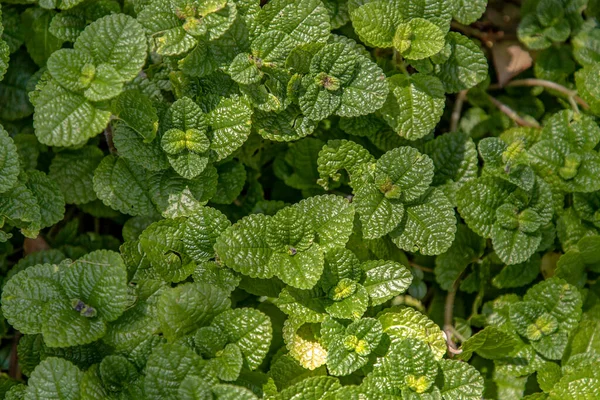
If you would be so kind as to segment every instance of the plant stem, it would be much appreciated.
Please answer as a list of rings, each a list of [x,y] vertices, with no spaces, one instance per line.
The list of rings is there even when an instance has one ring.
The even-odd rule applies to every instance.
[[[462,109],[467,96],[468,90],[462,90],[457,94],[453,110],[451,117],[450,132],[456,132],[458,128],[459,121],[462,113]]]
[[[416,269],[418,269],[424,272],[433,273],[434,273],[434,270],[431,268],[425,267],[418,264],[412,261],[409,261],[410,266]]]
[[[542,87],[548,89],[554,90],[563,94],[571,101],[575,101],[578,105],[587,110],[590,108],[586,101],[577,95],[577,91],[569,89],[564,86],[554,82],[546,80],[532,78],[524,79],[511,81],[503,87]],[[488,86],[490,90],[498,90],[504,88],[497,84],[496,84]]]
[[[17,348],[21,335],[20,331],[15,331],[12,341],[12,345],[10,354],[9,365],[9,376],[14,379],[20,380],[22,378],[21,371],[18,361],[18,357]]]
[[[519,125],[521,126],[539,128],[540,124],[536,121],[528,121],[522,118],[513,110],[508,106],[490,95],[488,95],[489,100],[502,112],[505,114]]]
[[[451,357],[456,354],[462,353],[462,350],[458,349],[456,345],[452,339],[452,336],[455,330],[453,326],[453,317],[454,303],[459,282],[460,278],[458,278],[453,284],[452,288],[448,292],[445,303],[444,312],[444,331],[446,336],[448,351]]]

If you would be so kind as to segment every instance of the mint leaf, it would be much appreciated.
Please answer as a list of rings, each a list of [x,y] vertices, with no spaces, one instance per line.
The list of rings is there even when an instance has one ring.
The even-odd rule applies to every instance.
[[[395,75],[388,79],[391,89],[386,102],[380,112],[389,125],[401,136],[409,140],[419,139],[431,132],[439,121],[443,112],[445,103],[444,88],[441,81],[435,77],[423,74],[415,74],[409,77],[402,75]]]

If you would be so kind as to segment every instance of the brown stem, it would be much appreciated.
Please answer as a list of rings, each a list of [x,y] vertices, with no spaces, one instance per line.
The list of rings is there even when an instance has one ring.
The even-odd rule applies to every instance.
[[[116,154],[117,150],[114,144],[113,139],[113,133],[112,126],[109,124],[104,131],[105,140],[106,140],[109,150],[111,154]]]
[[[412,261],[409,261],[410,266],[416,269],[418,269],[424,272],[433,273],[434,273],[434,270],[431,268],[425,267],[418,264]]]
[[[446,335],[447,347],[451,357],[456,354],[462,353],[462,350],[458,349],[456,345],[452,339],[454,329],[453,324],[454,301],[455,301],[456,294],[460,277],[453,284],[452,288],[448,292],[445,303],[444,312],[444,331]]]
[[[450,132],[456,132],[458,128],[459,121],[462,113],[462,109],[467,96],[468,90],[462,90],[457,94],[453,110],[451,117]]]
[[[563,94],[569,98],[569,99],[573,99],[576,103],[586,110],[590,108],[586,101],[577,95],[577,91],[569,89],[564,86],[554,82],[541,79],[530,78],[526,79],[523,79],[511,81],[504,86],[507,87],[541,87],[549,89],[554,90]],[[495,90],[502,89],[501,85],[496,84],[488,86],[490,90]]]
[[[494,43],[503,40],[513,40],[517,37],[513,34],[508,34],[503,31],[493,32],[485,32],[471,26],[464,25],[459,23],[455,21],[452,21],[451,28],[464,34],[468,36],[478,38],[489,48],[493,47]]]
[[[15,331],[13,338],[9,362],[9,376],[14,379],[20,380],[22,378],[21,371],[18,361],[17,347],[21,336],[21,332]]]
[[[489,100],[502,112],[505,114],[519,125],[521,126],[538,128],[541,126],[535,121],[529,121],[522,118],[513,110],[508,106],[490,95],[488,95]]]

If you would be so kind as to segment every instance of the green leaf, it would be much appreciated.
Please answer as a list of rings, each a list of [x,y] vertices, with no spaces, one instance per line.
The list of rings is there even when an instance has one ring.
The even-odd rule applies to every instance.
[[[168,170],[158,171],[148,176],[148,181],[152,200],[165,217],[175,217],[180,215],[187,215],[191,212],[198,206],[206,204],[211,197],[215,194],[217,179],[217,170],[212,166],[207,166],[200,175],[195,178],[190,180],[186,179],[173,170]]]
[[[484,387],[484,379],[474,367],[466,363],[455,360],[440,360],[440,369],[442,373],[444,383],[441,392],[443,397],[451,399],[457,398],[474,400],[482,398]]]
[[[149,398],[175,399],[182,398],[178,395],[180,387],[185,387],[196,380],[200,388],[205,387],[210,387],[217,383],[217,379],[211,373],[207,373],[206,362],[191,349],[182,345],[170,344],[163,344],[157,346],[153,349],[146,366],[146,374],[144,388],[144,392]]]
[[[94,172],[104,157],[103,152],[96,147],[86,146],[75,151],[64,151],[55,155],[50,165],[49,172],[49,176],[58,184],[67,204],[82,204],[90,202],[97,199],[93,186],[93,180]]]
[[[514,336],[493,326],[488,326],[469,338],[462,344],[461,348],[464,352],[459,357],[466,360],[475,352],[481,357],[494,360],[504,358],[507,354],[511,354],[517,347],[519,342]]]
[[[513,185],[504,180],[500,180],[489,177],[483,177],[466,183],[459,191],[457,195],[457,202],[458,210],[461,216],[465,221],[469,228],[482,237],[491,237],[492,232],[492,228],[496,219],[496,211],[505,201],[509,196],[513,189]]]
[[[274,252],[269,260],[268,269],[276,271],[276,275],[285,283],[297,288],[304,289],[310,289],[317,283],[322,273],[324,264],[323,252],[319,245],[315,243],[308,248],[302,251],[290,248],[289,252]]]
[[[493,278],[492,282],[495,287],[502,288],[506,288],[519,287],[527,285],[534,281],[540,273],[541,261],[538,256],[534,255],[530,259],[523,263],[510,265],[505,266],[500,272],[500,273]]]
[[[158,125],[158,118],[157,111],[148,97],[140,91],[136,90],[127,90],[119,95],[115,102],[114,109],[114,114],[130,128],[140,135],[143,139],[145,144],[153,141],[156,136]]]
[[[313,132],[317,124],[309,118],[305,117],[298,106],[290,105],[285,110],[278,112],[265,112],[260,110],[256,110],[253,117],[253,124],[256,128],[261,136],[267,139],[275,141],[294,141],[309,135]],[[303,141],[298,143],[305,143]]]
[[[28,334],[41,333],[46,317],[46,310],[49,304],[59,301],[64,295],[59,279],[59,267],[48,264],[41,264],[26,269],[13,276],[4,286],[2,294],[2,311],[4,316],[15,329]]]
[[[456,203],[456,193],[466,182],[477,178],[477,168],[478,164],[477,151],[474,142],[467,134],[460,132],[454,132],[437,136],[433,141],[429,141],[425,144],[424,151],[432,160],[434,164],[435,172],[432,184],[439,187],[448,197],[454,205]]]
[[[115,147],[118,151],[120,157],[124,158],[151,171],[158,171],[166,169],[170,167],[166,153],[163,151],[159,140],[155,140],[150,143],[145,143],[143,137],[136,131],[124,123],[114,123],[113,140]]]
[[[0,80],[0,100],[4,105],[0,111],[0,118],[5,121],[13,121],[30,116],[33,112],[33,108],[28,95],[31,89],[28,85],[29,81],[33,76],[37,69],[37,67],[29,57],[25,51],[12,54],[10,58],[10,64],[3,80]],[[8,62],[8,54],[5,62]],[[2,50],[0,48],[0,55]]]
[[[454,7],[453,18],[460,23],[465,25],[469,25],[475,22],[481,18],[487,8],[488,2],[487,0],[477,0],[473,1],[467,0],[454,0],[455,4]]]
[[[161,330],[164,336],[171,342],[186,335],[191,333],[199,327],[206,325],[217,315],[230,308],[231,303],[226,292],[212,285],[204,283],[186,283],[164,291],[158,300],[157,309],[157,316],[160,322]]]
[[[322,290],[317,287],[307,290],[302,290],[291,287],[285,287],[280,293],[275,303],[280,310],[286,314],[306,322],[315,323],[322,322],[327,316],[327,312],[325,308],[326,304],[324,300],[325,294]]]
[[[398,199],[389,199],[375,184],[366,184],[359,187],[356,191],[354,195],[353,201],[359,214],[362,227],[363,235],[366,239],[373,239],[381,237],[393,231],[401,222],[405,212],[404,204]]]
[[[218,378],[224,381],[234,381],[239,377],[243,364],[243,358],[239,347],[234,344],[227,344],[217,357],[210,360],[210,368],[216,371],[216,374]]]
[[[88,25],[75,42],[74,48],[88,53],[94,59],[94,64],[98,66],[103,63],[110,65],[118,75],[122,81],[128,81],[134,78],[145,63],[147,51],[146,39],[143,28],[135,19],[124,14],[112,14],[99,19]]]
[[[82,301],[96,310],[96,316],[109,322],[116,320],[125,310],[130,300],[128,296],[126,268],[121,256],[117,253],[105,250],[99,250],[81,257],[61,273],[61,284],[68,298]]]
[[[542,140],[532,147],[529,153],[532,164],[537,173],[550,184],[563,191],[572,192],[592,192],[600,189],[600,180],[596,171],[600,170],[600,157],[595,151],[574,151],[568,143],[562,140]]]
[[[335,318],[357,320],[365,313],[369,304],[369,295],[365,288],[360,284],[350,279],[345,278],[341,280],[333,287],[329,291],[328,296],[328,300],[325,305],[325,309],[330,316]]]
[[[438,189],[434,188],[425,193],[422,197],[407,205],[403,219],[397,228],[390,234],[393,242],[400,248],[409,251],[417,250],[424,255],[434,255],[441,254],[448,250],[452,244],[456,230],[456,219],[452,205],[444,194]]]
[[[230,385],[224,384],[219,384],[212,387],[212,392],[216,397],[217,400],[257,400],[258,398],[253,392],[246,388],[239,386]]]
[[[24,11],[21,18],[24,30],[24,39],[27,50],[34,62],[41,67],[45,65],[51,54],[62,47],[63,41],[49,32],[49,27],[52,19],[57,13],[52,10],[46,10],[36,7],[31,7]]]
[[[261,25],[260,32],[274,30],[281,31],[287,34],[296,45],[312,42],[318,42],[322,43],[327,41],[331,30],[328,12],[320,0],[301,0],[291,3],[284,0],[275,0],[270,2],[262,8],[256,19],[257,24]]]
[[[102,63],[96,69],[93,80],[92,80],[88,89],[83,93],[88,100],[97,102],[111,99],[119,95],[123,89],[123,84],[120,80],[120,75],[111,65]]]
[[[374,365],[372,377],[385,377],[394,386],[398,388],[409,388],[418,393],[422,393],[429,389],[433,384],[438,373],[437,362],[432,351],[426,343],[417,339],[409,338],[392,343],[386,355],[378,359]]]
[[[591,116],[580,114],[575,114],[569,110],[564,110],[552,115],[546,123],[542,131],[542,140],[551,140],[549,141],[559,140],[566,141],[578,150],[592,150],[600,141],[600,129]]]
[[[242,163],[235,161],[231,161],[218,166],[218,173],[219,177],[216,194],[211,198],[211,202],[217,204],[231,204],[239,197],[243,190],[246,183],[246,179],[247,175],[245,167]]]
[[[345,246],[352,232],[354,217],[354,207],[350,204],[348,200],[342,197],[333,195],[323,195],[321,196],[314,196],[299,202],[297,206],[302,214],[306,215],[310,222],[312,228],[316,234],[315,239],[319,244],[323,251],[340,246]]]
[[[422,18],[414,18],[402,23],[398,26],[393,38],[393,45],[407,60],[419,60],[433,56],[442,50],[445,44],[444,38],[445,34],[442,29],[432,22]]]
[[[184,253],[184,247],[183,238],[185,231],[185,221],[183,217],[179,217],[181,218],[161,220],[152,224],[146,228],[140,236],[140,244],[141,248],[146,254],[150,263],[157,273],[165,280],[169,282],[181,282],[191,275],[195,268],[195,265],[191,258]]]
[[[542,305],[547,311],[557,319],[560,328],[569,331],[575,328],[581,315],[580,306],[581,308],[581,296],[578,290],[573,286],[558,278],[550,278],[530,288],[522,300],[527,301],[532,301]]]
[[[57,82],[66,89],[72,91],[81,92],[89,87],[92,80],[94,79],[95,69],[93,65],[94,60],[91,55],[86,52],[73,49],[61,49],[51,54],[47,62],[47,66],[50,73]]]
[[[35,238],[40,228],[41,214],[40,206],[36,198],[23,182],[18,181],[16,185],[8,191],[4,193],[0,197],[0,215],[14,223],[17,227],[21,228],[21,232],[28,237]]]
[[[385,77],[382,71],[377,65],[367,58],[361,55],[358,59],[358,71],[349,82],[345,84],[341,99],[341,104],[336,114],[342,117],[353,117],[370,114],[381,108],[387,98],[389,90]],[[347,45],[346,50],[350,51]]]
[[[458,33],[450,32],[447,36],[447,41],[451,48],[451,56],[444,64],[440,65],[435,75],[441,80],[444,85],[446,92],[453,93],[472,88],[484,80],[487,76],[487,72],[488,68],[486,59],[481,49],[470,39]]]
[[[25,399],[37,399],[76,400],[80,399],[80,384],[83,374],[77,367],[70,362],[61,358],[49,357],[41,362],[36,368],[30,376],[25,394]]]
[[[283,390],[273,397],[274,400],[291,400],[295,398],[318,399],[325,398],[326,395],[335,391],[342,387],[337,378],[326,376],[317,376],[315,377],[310,377],[302,381]]]
[[[226,311],[220,314],[213,320],[212,325],[218,327],[226,338],[227,343],[232,343],[237,345],[240,349],[244,358],[245,364],[249,369],[253,370],[259,367],[269,350],[272,341],[273,329],[271,325],[271,321],[268,316],[258,310],[249,308],[239,308]]]
[[[590,30],[583,30],[573,37],[572,43],[573,49],[573,56],[578,63],[584,66],[590,66],[599,61],[600,61],[600,52],[596,49],[600,40],[600,29],[592,29]]]
[[[392,298],[405,292],[411,284],[413,277],[409,270],[404,266],[396,262],[388,261],[375,260],[366,262],[361,265],[366,274],[363,284],[371,299],[371,305],[374,306],[381,304]]]
[[[35,100],[34,126],[36,135],[41,143],[52,146],[71,146],[83,144],[90,138],[95,136],[103,130],[109,122],[110,112],[101,110],[96,108],[82,96],[66,90],[52,81],[46,84]]]
[[[329,187],[329,178],[334,182],[338,182],[342,176],[338,171],[343,169],[347,171],[351,180],[355,180],[359,183],[364,180],[363,176],[364,172],[368,165],[375,162],[374,158],[370,152],[355,142],[346,140],[332,140],[324,147],[319,154],[318,162],[318,169],[321,179],[317,182],[327,190]]]
[[[145,170],[122,158],[110,155],[105,157],[99,165],[94,173],[93,184],[94,189],[99,199],[106,205],[120,212],[134,216],[139,215],[146,215],[151,216],[156,214],[155,208],[149,196],[149,185],[146,176]]]
[[[0,125],[0,193],[6,192],[16,184],[20,170],[20,164],[16,146],[13,140],[4,129]]]
[[[216,160],[220,160],[225,158],[239,148],[246,140],[250,134],[251,124],[252,110],[249,103],[245,99],[233,98],[222,98],[217,106],[207,115],[207,120],[210,127],[209,136],[211,143],[211,149],[216,155]]]
[[[273,277],[277,272],[269,262],[273,251],[266,242],[266,237],[267,227],[271,218],[261,214],[254,214],[243,218],[235,224],[223,232],[216,241],[215,249],[220,259],[228,266],[236,271],[254,278],[268,279]]]
[[[360,6],[354,9],[350,8],[350,14],[354,28],[362,41],[371,46],[385,48],[393,46],[393,41],[396,30],[401,21],[403,16],[397,1],[390,1],[379,0],[375,1],[367,1],[358,3]]]
[[[386,102],[380,112],[385,120],[400,136],[410,140],[419,139],[429,134],[435,127],[440,120],[445,106],[445,98],[444,87],[441,81],[433,76],[416,73],[410,77],[403,75],[395,75],[388,79],[391,89]]]
[[[231,224],[225,215],[215,209],[208,207],[202,207],[190,216],[186,221],[184,234],[182,239],[185,251],[185,253],[198,263],[210,260],[215,254],[214,246],[220,236]]]
[[[328,348],[327,366],[330,374],[337,376],[349,375],[366,364],[368,361],[368,357],[378,346],[383,334],[381,324],[378,320],[370,318],[364,318],[350,324],[345,330],[343,334],[338,335],[329,343]]]
[[[436,257],[435,264],[435,271],[436,280],[444,290],[450,290],[455,282],[469,265],[470,263],[474,262],[482,256],[485,249],[485,240],[473,232],[465,225],[462,223],[458,225],[455,238],[450,248],[445,252]]]
[[[437,324],[436,324],[425,315],[414,309],[409,307],[404,307],[396,309],[389,309],[378,317],[383,327],[383,331],[389,335],[393,342],[399,342],[405,339],[416,339],[425,343],[431,350],[436,360],[440,360],[446,353],[447,349],[445,336]]]

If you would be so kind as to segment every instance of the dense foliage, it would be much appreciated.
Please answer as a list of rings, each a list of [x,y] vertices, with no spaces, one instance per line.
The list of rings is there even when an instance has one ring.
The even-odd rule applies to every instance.
[[[338,399],[600,399],[600,103],[600,0],[575,0],[283,0],[2,0],[0,35],[0,269],[2,274],[0,367],[0,397],[11,400],[160,399]]]

